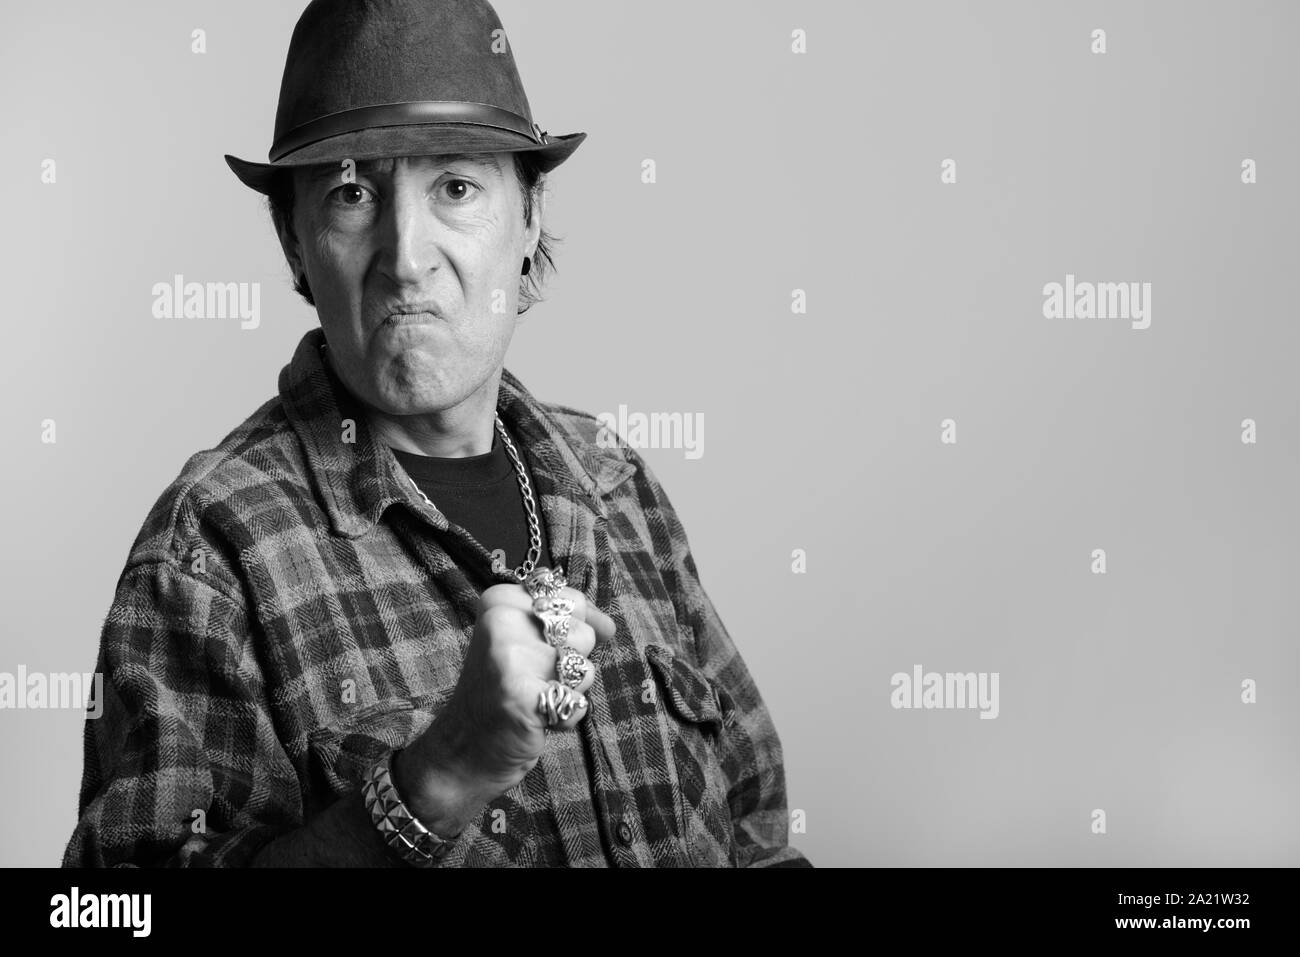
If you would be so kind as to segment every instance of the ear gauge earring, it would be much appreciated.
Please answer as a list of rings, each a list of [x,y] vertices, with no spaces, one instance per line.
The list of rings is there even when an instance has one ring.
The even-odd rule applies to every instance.
[[[521,272],[521,275],[526,276],[528,275],[531,269],[531,257],[526,256],[523,261]]]

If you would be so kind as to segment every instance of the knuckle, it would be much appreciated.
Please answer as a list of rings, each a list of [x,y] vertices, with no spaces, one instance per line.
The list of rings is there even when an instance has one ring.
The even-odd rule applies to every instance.
[[[567,587],[563,592],[564,597],[568,598],[573,601],[574,605],[572,616],[578,620],[585,620],[589,607],[589,603],[585,595],[581,592],[571,587]]]
[[[516,655],[508,646],[493,648],[490,654],[490,659],[492,663],[491,675],[494,688],[501,689],[507,686],[517,672],[518,668]]]
[[[490,638],[499,639],[507,635],[516,623],[520,614],[517,610],[507,606],[499,605],[492,605],[481,614],[478,620],[478,627],[487,632]]]
[[[596,643],[596,633],[591,626],[583,622],[573,621],[571,625],[566,642],[585,655],[589,654],[593,650]]]
[[[538,644],[531,642],[511,642],[506,648],[506,659],[514,670],[518,672],[532,672],[537,670],[537,660]]]
[[[478,602],[480,611],[484,611],[488,608],[502,605],[509,604],[512,597],[512,590],[522,587],[506,583],[498,583],[488,587],[481,594]]]

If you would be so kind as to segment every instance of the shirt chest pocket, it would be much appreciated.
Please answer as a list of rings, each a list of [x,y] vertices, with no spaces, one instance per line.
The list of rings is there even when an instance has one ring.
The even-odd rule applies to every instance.
[[[675,775],[679,801],[679,818],[691,857],[696,865],[729,864],[734,856],[732,825],[727,797],[728,783],[723,762],[726,729],[731,717],[731,701],[724,691],[687,657],[659,645],[646,646],[646,658],[664,707],[669,774]]]
[[[718,689],[702,671],[681,654],[658,645],[651,645],[646,648],[646,655],[657,684],[668,706],[678,719],[696,727],[714,743],[723,729],[724,715]]]

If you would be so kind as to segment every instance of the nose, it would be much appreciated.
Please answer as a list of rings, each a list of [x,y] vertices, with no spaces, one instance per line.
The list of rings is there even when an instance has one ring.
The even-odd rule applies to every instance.
[[[398,287],[418,287],[424,285],[442,261],[437,241],[439,224],[420,189],[410,176],[403,176],[399,169],[392,182],[392,192],[383,214],[381,229],[382,236],[381,271]]]

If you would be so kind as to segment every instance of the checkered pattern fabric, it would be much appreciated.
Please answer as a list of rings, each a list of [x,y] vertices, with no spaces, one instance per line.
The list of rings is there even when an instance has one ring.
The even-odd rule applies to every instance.
[[[86,723],[79,819],[65,854],[65,866],[243,866],[266,844],[358,788],[371,764],[421,734],[456,686],[480,591],[495,581],[489,552],[421,499],[320,354],[323,333],[307,332],[280,378],[279,393],[213,449],[194,455],[151,510],[127,560],[102,632],[98,668],[105,676],[105,714]],[[574,732],[552,733],[540,762],[520,783],[489,804],[438,866],[805,866],[806,859],[789,845],[782,746],[758,690],[701,584],[684,530],[663,490],[634,449],[598,440],[601,425],[589,414],[539,401],[504,370],[497,409],[521,441],[553,552],[572,584],[616,621],[617,637],[597,647],[590,714]]]

